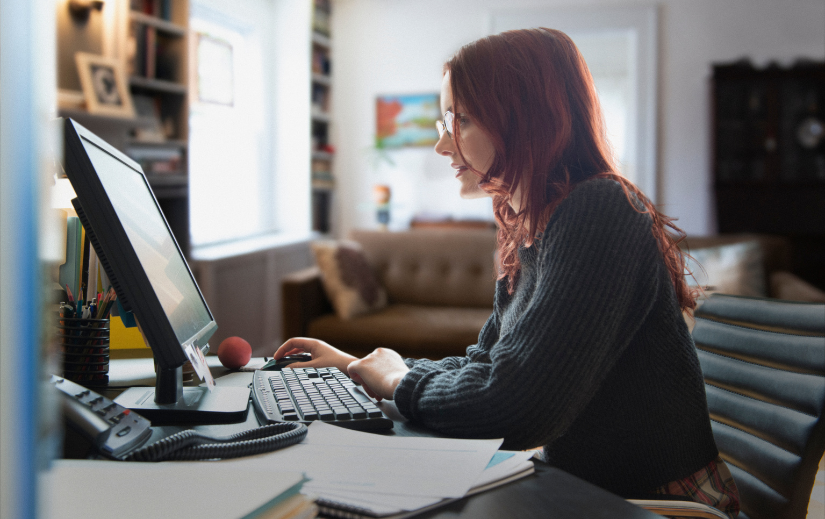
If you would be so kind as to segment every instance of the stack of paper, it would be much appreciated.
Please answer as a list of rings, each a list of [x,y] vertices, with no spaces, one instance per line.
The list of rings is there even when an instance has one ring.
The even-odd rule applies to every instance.
[[[302,493],[316,496],[324,514],[356,517],[360,514],[368,516],[403,516],[410,512],[442,504],[532,473],[531,453],[497,451],[503,440],[463,440],[434,438],[382,436],[345,429],[315,421],[310,427],[306,439],[300,444],[272,453],[245,459],[219,462],[223,465],[241,464],[256,470],[299,470],[309,479],[303,486]]]

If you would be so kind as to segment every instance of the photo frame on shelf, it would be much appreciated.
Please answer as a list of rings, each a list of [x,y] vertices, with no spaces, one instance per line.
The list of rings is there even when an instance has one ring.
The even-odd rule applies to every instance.
[[[376,101],[376,147],[381,149],[424,146],[433,146],[438,140],[438,133],[435,126],[436,121],[441,119],[439,93],[427,93],[423,94],[377,96]]]
[[[77,52],[75,58],[88,112],[94,114],[130,118],[134,118],[134,109],[123,65],[120,61],[116,59],[87,53]]]

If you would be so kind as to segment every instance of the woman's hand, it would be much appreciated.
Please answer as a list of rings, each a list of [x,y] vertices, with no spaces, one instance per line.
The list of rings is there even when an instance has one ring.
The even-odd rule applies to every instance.
[[[392,350],[384,348],[379,348],[362,359],[356,360],[349,364],[347,374],[356,382],[361,384],[368,394],[379,401],[383,399],[392,400],[396,388],[409,369],[399,354]]]
[[[288,340],[277,349],[273,356],[276,360],[288,355],[307,353],[311,354],[313,360],[306,362],[296,362],[289,365],[290,368],[320,367],[336,367],[343,373],[347,373],[349,364],[358,358],[341,351],[327,343],[316,339],[306,338],[293,338]]]

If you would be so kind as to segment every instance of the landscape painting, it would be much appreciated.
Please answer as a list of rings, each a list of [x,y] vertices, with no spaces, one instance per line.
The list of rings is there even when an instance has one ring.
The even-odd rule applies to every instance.
[[[376,106],[377,121],[376,136],[376,147],[380,149],[422,146],[434,146],[438,139],[438,133],[434,123],[441,118],[438,93],[429,94],[381,96],[377,97]]]

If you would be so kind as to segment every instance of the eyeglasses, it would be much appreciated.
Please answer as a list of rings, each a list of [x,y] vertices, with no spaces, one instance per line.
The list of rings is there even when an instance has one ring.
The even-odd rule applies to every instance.
[[[451,111],[447,111],[444,115],[442,121],[436,121],[436,127],[438,131],[439,138],[443,137],[445,131],[451,140],[453,137],[454,120],[455,116]]]

